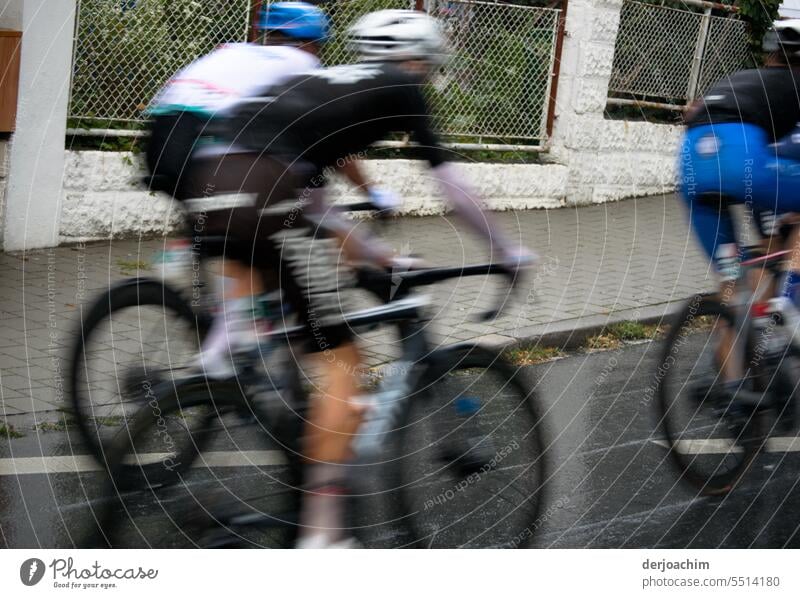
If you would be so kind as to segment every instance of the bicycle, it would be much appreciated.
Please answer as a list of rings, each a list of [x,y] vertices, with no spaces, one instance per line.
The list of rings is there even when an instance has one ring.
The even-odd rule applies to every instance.
[[[157,277],[134,277],[114,283],[81,312],[79,331],[69,351],[67,384],[74,426],[89,453],[101,462],[105,459],[104,446],[125,427],[127,420],[138,407],[147,402],[147,390],[140,381],[149,380],[149,387],[185,370],[197,354],[219,304],[219,292],[214,283],[214,260],[224,252],[226,240],[201,238],[188,229],[182,241],[175,247],[165,247],[164,262],[179,263],[177,275]],[[372,212],[378,222],[384,222],[391,212],[379,209],[368,201],[341,206],[340,210],[350,212]]]
[[[800,353],[783,330],[781,314],[770,306],[769,298],[774,297],[783,262],[792,251],[782,250],[764,254],[762,245],[755,245],[742,248],[743,259],[730,298],[717,293],[696,295],[672,318],[656,376],[661,417],[659,423],[665,434],[670,454],[682,477],[706,495],[724,495],[737,486],[775,429],[790,430],[794,425],[796,402],[795,393],[800,377],[795,360],[800,358]],[[732,379],[741,381],[735,388],[724,382]]]
[[[495,351],[478,345],[460,344],[432,349],[426,334],[425,299],[411,294],[415,288],[462,276],[510,273],[494,263],[454,268],[434,268],[389,274],[361,271],[358,283],[388,303],[348,315],[345,320],[354,330],[390,324],[398,330],[403,356],[389,368],[377,392],[362,399],[372,406],[355,442],[357,480],[370,479],[373,485],[353,494],[357,519],[351,523],[365,543],[389,522],[400,528],[404,546],[505,545],[535,524],[544,493],[545,467],[541,425],[531,384]],[[112,504],[97,516],[99,522],[90,539],[90,545],[121,546],[132,540],[151,546],[289,546],[294,543],[302,474],[300,445],[307,396],[301,384],[287,395],[277,390],[282,385],[260,382],[261,369],[257,351],[237,357],[236,377],[218,382],[195,377],[164,383],[153,389],[160,413],[143,406],[129,424],[127,438],[117,438],[106,453]],[[192,434],[192,451],[185,451],[186,444],[164,447],[159,421],[198,408],[214,411],[215,433]],[[214,468],[220,461],[220,446],[232,447],[250,464],[238,474],[219,479]],[[260,340],[264,351],[274,351],[277,343],[290,344],[304,333],[300,326],[265,333]],[[181,462],[176,484],[164,486],[163,468]],[[141,492],[118,493],[120,479],[131,489],[131,467],[135,468]],[[392,512],[368,506],[377,493],[387,498]],[[253,496],[247,482],[269,485],[272,491]],[[243,425],[258,428],[258,444],[240,430]],[[163,510],[147,516],[147,507],[154,501]],[[299,376],[282,370],[277,376],[296,380]],[[495,317],[503,304],[481,316]],[[282,365],[290,371],[296,368],[294,361]],[[136,515],[144,516],[146,523],[137,522]],[[191,468],[197,459],[202,468]],[[199,471],[199,480],[188,475]],[[495,525],[486,525],[487,514]]]

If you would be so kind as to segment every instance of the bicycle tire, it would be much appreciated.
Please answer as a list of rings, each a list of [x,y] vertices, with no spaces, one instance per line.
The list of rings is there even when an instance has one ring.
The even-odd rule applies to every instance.
[[[69,353],[69,374],[68,387],[75,426],[89,452],[101,462],[104,458],[102,424],[98,424],[94,415],[90,388],[83,388],[80,380],[82,372],[88,376],[86,353],[87,346],[104,321],[109,321],[113,314],[129,308],[139,308],[150,306],[161,308],[189,326],[196,336],[198,347],[208,328],[211,321],[203,314],[196,314],[180,294],[162,282],[154,279],[136,279],[126,281],[111,287],[93,302],[80,321],[80,329]],[[111,421],[109,427],[113,433],[116,421]]]
[[[128,491],[165,486],[177,483],[193,464],[199,455],[208,445],[212,437],[218,430],[213,424],[217,411],[214,402],[207,400],[197,400],[196,396],[207,397],[211,389],[207,380],[197,377],[187,381],[165,382],[150,391],[151,398],[136,414],[126,428],[121,429],[115,438],[104,446],[115,448],[106,450],[104,456],[107,461],[113,462],[114,479],[119,490]],[[138,444],[139,431],[144,426],[156,426],[161,430],[149,441],[151,452],[154,444],[174,463],[172,467],[129,465],[117,462],[119,453],[126,445],[128,452],[145,452],[149,448]],[[164,443],[165,447],[158,447],[159,440]],[[188,426],[185,422],[190,419],[194,423]]]
[[[137,443],[117,438],[106,449],[107,495],[112,497],[94,514],[94,522],[84,544],[88,546],[119,547],[133,539],[127,536],[132,533],[149,547],[165,547],[153,542],[153,536],[164,538],[174,547],[182,541],[190,547],[260,547],[264,545],[283,547],[292,546],[297,534],[296,517],[299,507],[302,467],[299,455],[278,444],[277,448],[285,456],[285,466],[279,466],[279,491],[257,499],[273,500],[281,496],[281,508],[274,517],[255,511],[241,499],[233,496],[225,481],[211,491],[194,489],[195,483],[185,477],[194,463],[200,456],[200,451],[188,456],[192,462],[183,463],[179,471],[174,472],[182,483],[159,488],[149,477],[155,475],[159,482],[163,476],[156,471],[162,464],[127,465],[125,459],[131,447]],[[189,408],[212,405],[216,417],[228,415],[264,426],[268,418],[244,396],[237,384],[232,382],[211,382],[204,391],[198,384],[160,399],[162,415],[175,414]],[[162,507],[182,501],[162,500],[158,493],[167,492],[179,493],[185,490],[187,495],[176,513],[154,512],[158,523],[146,530],[133,519],[145,510],[136,501],[143,497],[150,507]],[[143,407],[132,420],[128,428],[131,438],[145,437],[153,432],[154,418]],[[139,468],[138,493],[126,492],[124,486],[131,486],[131,468]],[[261,529],[254,525],[235,523],[236,518],[252,517],[257,514],[262,517]],[[262,543],[246,538],[247,534],[261,532],[270,539]],[[261,466],[254,466],[260,475]],[[212,482],[219,482],[215,475]]]
[[[723,409],[721,418],[712,412],[712,407],[706,407],[704,399],[710,396],[708,390],[703,394],[704,384],[715,384],[719,378],[719,373],[714,371],[718,358],[713,354],[705,358],[713,362],[700,366],[700,375],[710,377],[710,382],[693,382],[691,386],[679,373],[679,366],[691,366],[689,377],[704,358],[690,359],[687,364],[679,363],[678,355],[682,347],[697,344],[696,339],[689,339],[693,326],[698,337],[706,329],[712,329],[720,319],[736,331],[736,319],[732,311],[714,296],[702,295],[688,301],[672,320],[657,371],[660,418],[659,424],[666,437],[669,453],[682,478],[695,487],[702,495],[726,495],[740,482],[758,452],[758,415],[754,412],[748,416],[732,417],[730,405]],[[678,405],[679,396],[674,392],[688,386],[691,393],[704,395],[692,406],[688,397]],[[677,418],[684,402],[690,419],[685,425],[673,421],[673,415]],[[717,344],[701,339],[702,347],[712,353]],[[749,339],[745,339],[748,345],[746,356],[750,353]],[[719,433],[728,435],[723,438],[716,437]]]
[[[460,346],[433,352],[426,361],[425,370],[407,404],[398,431],[399,452],[393,460],[401,486],[399,495],[407,527],[416,547],[518,547],[527,545],[540,524],[539,513],[545,496],[546,460],[541,418],[537,413],[532,381],[525,381],[519,368],[506,362],[498,351],[478,346]],[[463,398],[465,384],[469,392],[482,396],[480,411],[456,425],[448,413],[454,393]],[[452,462],[439,466],[435,463],[449,450],[448,437],[461,447],[457,434],[473,432],[480,425],[478,444],[454,457],[450,454],[444,457]],[[420,465],[430,464],[436,471],[421,473]],[[489,499],[474,498],[479,489],[489,494]],[[433,475],[440,474],[449,479],[431,482]],[[473,450],[478,450],[478,456],[465,458]],[[501,387],[489,387],[494,378]],[[452,517],[460,508],[467,511]],[[417,417],[419,409],[423,409],[422,417]]]

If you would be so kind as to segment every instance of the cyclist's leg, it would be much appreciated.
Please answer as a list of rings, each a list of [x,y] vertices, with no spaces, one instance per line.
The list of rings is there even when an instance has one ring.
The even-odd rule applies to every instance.
[[[705,125],[689,128],[682,142],[680,158],[680,195],[688,206],[691,225],[705,252],[720,275],[720,294],[723,300],[732,298],[735,280],[738,274],[739,253],[736,244],[735,231],[729,209],[730,203],[746,203],[752,199],[754,186],[758,183],[758,174],[763,166],[767,138],[765,133],[756,126],[737,124]],[[724,379],[734,385],[743,375],[740,360],[734,358],[734,331],[719,323],[717,358]]]
[[[263,280],[261,271],[251,266],[256,248],[253,243],[258,229],[258,203],[290,197],[294,190],[289,177],[281,178],[265,168],[255,168],[258,158],[244,153],[214,156],[208,155],[193,160],[189,174],[186,179],[192,190],[192,199],[186,200],[195,217],[192,226],[193,235],[199,236],[225,237],[224,259],[218,272],[226,282],[219,311],[204,342],[198,363],[211,376],[226,376],[232,373],[229,356],[231,350],[239,350],[256,343],[256,324],[259,305],[257,298],[267,290],[267,281]]]
[[[793,212],[800,213],[800,126],[770,148],[767,166],[762,176],[768,181],[764,186],[768,193],[759,193],[754,197],[759,208],[783,215]],[[800,233],[796,224],[792,229],[786,241],[786,247],[792,249],[792,255],[786,266],[787,272],[778,293],[793,302],[796,308],[800,303]]]
[[[315,235],[315,225],[293,210],[290,203],[288,211],[281,211],[279,206],[270,209],[268,215],[262,215],[259,233],[259,258],[265,266],[274,268],[277,260],[281,291],[308,329],[308,356],[321,371],[322,381],[312,399],[304,444],[304,452],[308,463],[305,474],[305,486],[300,519],[300,546],[321,547],[337,544],[344,536],[345,466],[351,458],[352,439],[360,424],[362,409],[355,403],[361,356],[342,317],[342,300],[338,292],[342,277],[338,271],[339,248],[334,239]]]
[[[227,164],[212,165],[211,172],[223,173],[209,181],[217,194],[257,195],[253,205],[243,205],[208,219],[209,234],[224,234],[232,240],[226,256],[251,265],[265,274],[282,292],[283,296],[308,331],[308,350],[312,359],[322,366],[324,380],[312,401],[304,448],[309,464],[305,474],[308,491],[304,497],[301,518],[301,537],[313,537],[312,545],[326,545],[337,541],[342,535],[344,516],[344,466],[350,458],[351,440],[360,423],[361,408],[355,404],[360,357],[349,330],[343,320],[339,286],[345,278],[338,273],[339,250],[335,240],[316,235],[316,228],[303,214],[303,202],[295,199],[293,178],[280,163],[269,157],[242,156],[224,159]]]
[[[791,228],[785,242],[784,248],[791,250],[790,258],[785,262],[783,275],[776,281],[771,303],[773,309],[781,314],[784,331],[788,332],[795,346],[800,346],[800,228],[795,223]],[[788,213],[800,213],[800,165],[800,161],[777,157],[772,160],[766,175],[773,178],[775,192],[767,194],[758,194],[757,199],[760,208],[773,210],[777,214],[781,214],[784,219],[794,220],[794,216]]]

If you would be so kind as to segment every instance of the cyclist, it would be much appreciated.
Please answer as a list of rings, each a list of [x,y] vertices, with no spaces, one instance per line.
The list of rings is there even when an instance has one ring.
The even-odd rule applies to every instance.
[[[326,169],[344,163],[393,131],[414,134],[418,152],[431,166],[431,175],[454,210],[490,243],[492,258],[515,268],[534,259],[531,252],[499,232],[440,145],[431,127],[431,116],[421,88],[445,60],[446,44],[437,21],[424,13],[408,10],[383,10],[363,16],[348,31],[350,42],[362,59],[356,64],[321,69],[292,78],[270,92],[270,98],[257,98],[241,103],[232,119],[231,145],[219,155],[196,160],[194,189],[213,188],[217,196],[208,198],[211,202],[235,192],[237,204],[205,214],[209,234],[227,233],[239,258],[278,275],[276,282],[309,330],[309,351],[321,366],[326,379],[325,390],[312,403],[304,450],[309,463],[306,472],[299,547],[346,546],[343,501],[346,465],[351,456],[351,439],[358,429],[362,409],[354,402],[361,357],[342,318],[339,291],[345,283],[338,271],[338,250],[327,241],[315,238],[316,223],[308,214],[325,212]],[[342,226],[336,230],[347,257],[391,267],[398,263],[391,252]]]
[[[147,163],[152,176],[152,189],[166,191],[181,201],[197,194],[184,181],[192,155],[199,148],[212,143],[220,125],[242,98],[261,95],[267,90],[294,75],[321,67],[318,56],[321,45],[329,38],[329,19],[318,7],[305,2],[278,2],[269,5],[263,15],[261,26],[263,33],[260,43],[235,43],[225,44],[187,66],[172,77],[151,103],[149,110],[152,120],[151,135],[147,150]],[[228,261],[222,266],[225,277],[233,282],[222,310],[227,323],[218,317],[204,343],[200,361],[208,366],[206,372],[212,375],[224,375],[230,371],[223,359],[231,343],[236,344],[236,336],[227,335],[229,329],[239,329],[239,336],[247,334],[250,297],[259,289],[252,286],[255,279],[248,268],[235,261]],[[372,203],[381,209],[393,209],[399,202],[394,194],[369,183],[354,161],[349,161],[341,170],[349,180],[366,193]]]
[[[712,259],[721,276],[721,293],[729,297],[738,272],[739,254],[728,204],[746,203],[763,222],[776,214],[800,211],[800,180],[796,175],[800,157],[796,127],[800,121],[800,55],[800,20],[776,21],[764,41],[764,48],[769,54],[764,68],[740,71],[716,83],[688,112],[686,118],[687,129],[681,143],[679,165],[679,191],[689,208],[691,225],[705,251]],[[800,318],[797,303],[800,299],[800,244],[796,230],[790,241],[793,253],[777,297],[771,301],[773,308],[781,313],[787,329],[797,343]],[[717,356],[723,368],[723,391],[741,395],[745,401],[753,399],[742,387],[742,371],[735,360],[726,359],[733,344],[733,331],[723,329]]]
[[[184,191],[179,182],[193,151],[199,145],[210,141],[213,137],[212,119],[224,117],[242,97],[253,96],[293,75],[319,67],[318,52],[330,33],[327,17],[318,8],[304,2],[280,2],[272,5],[262,19],[262,43],[227,43],[195,61],[174,75],[152,101],[148,111],[152,119],[151,136],[147,150],[147,164],[160,188],[182,199]]]

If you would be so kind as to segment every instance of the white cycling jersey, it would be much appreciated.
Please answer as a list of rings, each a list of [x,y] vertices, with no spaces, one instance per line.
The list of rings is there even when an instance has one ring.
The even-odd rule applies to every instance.
[[[152,101],[149,110],[154,114],[182,110],[200,111],[212,115],[222,115],[244,97],[256,95],[290,77],[320,67],[320,61],[312,54],[292,46],[272,45],[267,46],[245,43],[224,44],[209,54],[198,59],[174,75]]]

